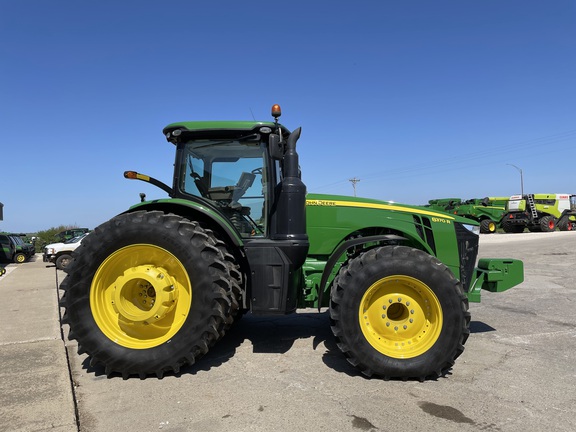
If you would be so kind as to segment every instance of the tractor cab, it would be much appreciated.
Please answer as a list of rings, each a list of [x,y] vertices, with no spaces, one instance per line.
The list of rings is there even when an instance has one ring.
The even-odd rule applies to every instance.
[[[300,178],[296,145],[301,129],[291,132],[278,123],[281,108],[276,105],[271,109],[275,122],[238,121],[234,122],[186,122],[169,124],[163,131],[168,141],[177,146],[173,187],[169,191],[171,197],[202,203],[221,213],[236,229],[242,238],[248,241],[256,239],[297,240],[307,244],[305,220],[305,201],[306,189]]]
[[[178,146],[178,151],[174,187],[175,196],[188,199],[198,199],[207,201],[230,219],[243,238],[265,237],[269,227],[269,220],[274,186],[278,183],[279,169],[278,161],[271,161],[268,155],[266,137],[258,130],[263,128],[270,133],[270,127],[265,126],[232,136],[228,133],[221,134],[214,130],[215,135],[209,138],[194,137],[198,124],[187,124],[189,133],[180,133],[189,139]]]

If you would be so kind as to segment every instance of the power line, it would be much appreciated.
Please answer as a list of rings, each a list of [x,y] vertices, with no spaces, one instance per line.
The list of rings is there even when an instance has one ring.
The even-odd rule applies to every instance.
[[[469,168],[471,160],[475,162],[473,166],[492,165],[495,159],[504,157],[506,155],[513,154],[518,160],[520,151],[522,156],[527,155],[527,150],[536,147],[545,147],[549,146],[556,147],[561,143],[574,140],[576,139],[576,130],[570,130],[568,131],[523,141],[507,145],[495,146],[489,147],[485,146],[480,150],[468,153],[462,153],[451,157],[393,168],[389,168],[384,172],[371,173],[363,176],[363,181],[369,181],[380,180],[384,178],[413,177],[415,173],[421,174],[425,172],[428,173],[452,167],[459,169]],[[332,183],[310,188],[316,190],[329,188],[343,184],[347,181],[343,179]],[[479,163],[474,161],[488,159],[485,163]],[[354,191],[356,192],[355,183],[358,182],[353,182]],[[355,179],[348,179],[351,183]]]

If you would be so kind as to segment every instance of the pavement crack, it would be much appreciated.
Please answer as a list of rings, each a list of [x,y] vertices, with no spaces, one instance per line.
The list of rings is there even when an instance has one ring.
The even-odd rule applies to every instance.
[[[69,380],[74,408],[74,414],[76,426],[77,431],[80,432],[80,420],[79,415],[78,402],[76,392],[76,387],[73,378],[71,363],[67,345],[62,324],[62,313],[61,309],[59,305],[60,301],[59,285],[58,276],[58,272],[59,271],[55,270],[56,276],[56,284],[55,282],[56,289],[56,296],[58,312],[58,316],[60,324],[60,336],[63,343],[63,346],[66,359],[66,363],[68,371]]]

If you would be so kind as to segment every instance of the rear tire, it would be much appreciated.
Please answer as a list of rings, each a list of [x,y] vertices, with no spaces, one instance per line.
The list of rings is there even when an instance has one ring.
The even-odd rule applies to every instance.
[[[503,222],[502,225],[503,230],[507,233],[522,233],[524,230],[524,226],[522,225],[511,224],[510,222]]]
[[[550,232],[555,231],[556,227],[556,220],[553,216],[547,215],[540,219],[540,227],[543,232]]]
[[[416,378],[421,380],[439,377],[447,372],[464,349],[464,345],[469,335],[469,324],[468,301],[460,283],[446,266],[434,257],[420,250],[402,246],[391,246],[373,249],[354,258],[342,267],[332,286],[330,308],[331,326],[339,347],[350,363],[359,369],[366,376],[376,375],[385,378]]]
[[[166,371],[178,372],[181,366],[194,363],[223,335],[230,312],[230,277],[229,268],[213,234],[195,223],[176,215],[167,215],[158,211],[139,211],[120,215],[103,224],[87,237],[76,251],[75,258],[66,270],[68,274],[60,287],[65,291],[60,304],[66,309],[62,322],[70,325],[69,339],[78,340],[78,354],[87,353],[91,358],[91,365],[103,365],[108,376],[116,372],[127,378],[134,374],[143,378],[149,374],[156,374],[160,379]]]

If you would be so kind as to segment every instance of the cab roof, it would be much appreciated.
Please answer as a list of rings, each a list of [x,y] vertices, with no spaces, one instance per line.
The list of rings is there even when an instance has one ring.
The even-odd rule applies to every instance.
[[[228,138],[241,137],[253,133],[259,133],[261,128],[265,127],[270,128],[272,132],[278,126],[281,130],[284,137],[289,135],[290,131],[280,124],[277,125],[273,122],[249,121],[187,121],[169,124],[163,129],[163,133],[169,142],[182,141],[187,141],[191,139],[214,138]],[[181,130],[180,134],[176,140],[172,133],[177,130]]]

